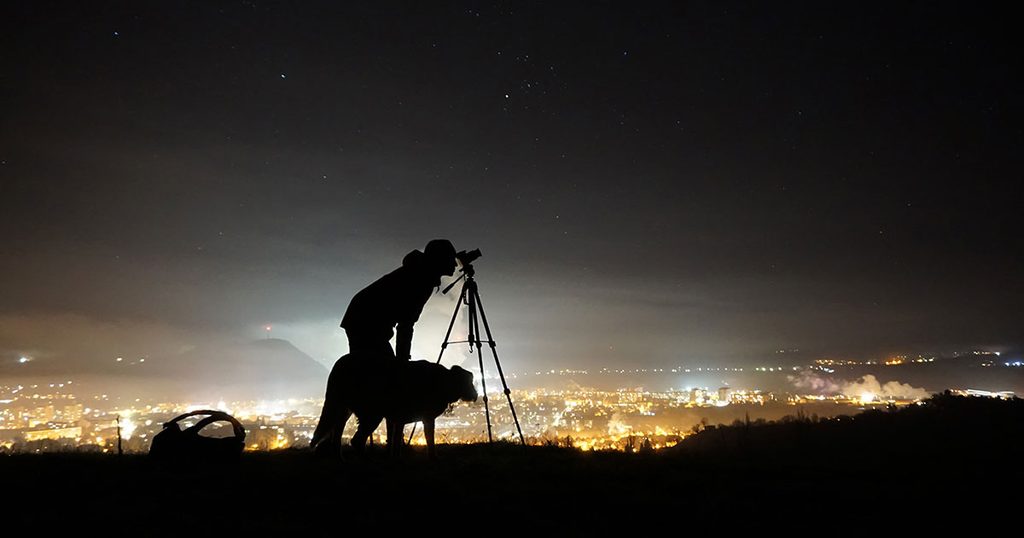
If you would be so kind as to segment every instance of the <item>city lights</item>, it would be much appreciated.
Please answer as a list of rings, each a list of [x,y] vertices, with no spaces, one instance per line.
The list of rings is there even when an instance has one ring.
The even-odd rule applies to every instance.
[[[819,359],[807,367],[769,366],[748,367],[750,383],[773,379],[771,374],[788,376],[792,383],[789,393],[739,386],[723,381],[723,386],[700,386],[687,373],[743,372],[743,368],[692,365],[661,368],[550,369],[513,375],[509,378],[562,377],[561,388],[514,389],[512,394],[527,443],[571,446],[584,450],[634,451],[670,447],[698,430],[737,421],[776,420],[795,415],[826,417],[855,414],[867,409],[907,405],[920,401],[925,391],[895,382],[881,383],[867,375],[862,382],[841,385],[850,394],[843,394],[839,385],[825,380],[843,377],[839,372],[877,363],[878,368],[928,368],[935,355],[892,355],[884,361],[855,361],[843,359]],[[144,452],[163,424],[178,414],[203,409],[220,409],[239,419],[247,429],[247,450],[263,451],[307,447],[323,406],[323,398],[233,401],[221,398],[203,401],[159,401],[145,398],[83,393],[72,379],[61,378],[52,382],[0,385],[0,447],[7,451],[51,449],[117,450],[118,432],[125,452]],[[486,414],[481,401],[474,404],[461,403],[437,419],[438,442],[453,444],[484,442],[487,437]],[[588,377],[607,385],[610,376],[622,376],[616,382],[624,382],[636,375],[651,374],[680,381],[681,388],[652,390],[637,386],[607,390],[585,386]],[[513,438],[515,430],[507,404],[492,389],[491,410],[495,439]],[[983,363],[996,352],[973,351],[938,359],[954,361],[977,356]],[[964,395],[1009,398],[1013,393],[958,389]],[[1020,368],[1021,360],[1005,360],[995,367]],[[374,434],[375,442],[385,439],[383,423]],[[218,426],[211,425],[202,433],[216,436]],[[791,380],[803,378],[819,383],[802,385]],[[345,437],[354,434],[355,421],[350,421]],[[423,443],[421,426],[412,443]],[[901,390],[908,396],[896,399]],[[802,378],[788,372],[801,371]]]
[[[712,418],[710,422],[731,422],[745,415],[779,418],[796,413],[795,406],[825,405],[835,413],[857,412],[849,407],[878,402],[878,395],[867,393],[849,397],[837,396],[780,394],[754,389],[700,387],[651,392],[640,388],[605,390],[579,387],[565,390],[532,389],[512,391],[523,428],[531,444],[554,444],[586,450],[633,451],[671,447],[710,421],[694,422],[701,414]],[[92,398],[93,404],[85,408],[81,399],[60,388],[43,385],[33,394],[22,394],[17,387],[0,387],[0,445],[13,449],[25,443],[52,443],[56,447],[93,447],[99,451],[116,449],[119,429],[125,452],[145,452],[152,437],[161,430],[164,423],[180,413],[207,408],[227,409],[246,426],[248,451],[264,451],[307,446],[319,417],[323,399],[225,402],[153,402],[133,397],[127,406],[108,396]],[[437,420],[438,438],[444,443],[473,443],[487,440],[484,407],[479,403],[471,405],[461,404]],[[496,399],[491,411],[497,439],[513,438],[514,431],[507,407]],[[373,435],[376,443],[384,440],[383,423]],[[352,420],[344,436],[352,436],[356,424]],[[422,444],[422,428],[412,442]],[[203,434],[215,435],[213,424]]]

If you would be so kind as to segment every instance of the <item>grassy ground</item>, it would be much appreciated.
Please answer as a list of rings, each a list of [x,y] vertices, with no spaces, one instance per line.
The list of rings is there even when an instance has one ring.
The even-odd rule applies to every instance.
[[[984,462],[969,465],[917,460],[889,461],[867,455],[863,460],[787,457],[766,459],[677,452],[648,454],[586,453],[570,449],[500,445],[439,446],[440,461],[432,462],[413,448],[399,461],[388,460],[380,449],[361,460],[323,461],[304,451],[244,454],[237,465],[170,467],[154,463],[146,457],[87,454],[20,455],[0,457],[0,471],[5,481],[5,522],[57,533],[95,529],[149,535],[194,531],[263,536],[288,532],[311,536],[343,534],[357,528],[419,533],[424,524],[454,532],[494,533],[502,529],[549,533],[637,529],[753,526],[777,530],[811,520],[880,525],[891,524],[893,519],[918,526],[953,521],[996,521],[1021,499],[997,491],[993,486],[1020,488],[1020,468]]]
[[[166,465],[141,455],[127,456],[76,453],[0,455],[3,494],[1,530],[22,529],[48,534],[112,532],[141,535],[184,534],[246,536],[292,535],[326,536],[357,532],[419,533],[428,528],[444,534],[504,534],[511,531],[548,535],[680,534],[706,528],[720,533],[748,527],[764,531],[811,533],[968,530],[973,534],[1010,522],[1011,535],[1024,500],[1024,401],[957,397],[949,394],[935,396],[922,405],[820,421],[801,418],[760,426],[741,423],[705,430],[670,450],[632,454],[510,444],[438,446],[440,460],[430,461],[422,450],[409,447],[401,459],[388,459],[379,445],[363,457],[324,461],[305,449],[245,454],[229,465]]]

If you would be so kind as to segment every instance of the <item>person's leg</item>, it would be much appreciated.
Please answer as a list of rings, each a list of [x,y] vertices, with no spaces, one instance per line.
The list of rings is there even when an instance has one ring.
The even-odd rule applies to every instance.
[[[396,458],[400,457],[404,441],[404,425],[394,420],[385,419],[386,423],[387,437],[387,449],[389,456]]]
[[[364,390],[375,392],[382,390],[388,393],[393,393],[389,378],[391,374],[391,365],[395,358],[394,352],[389,342],[391,332],[371,331],[361,329],[345,328],[349,343],[350,356],[359,357],[360,384]],[[363,449],[365,444],[384,417],[370,415],[361,417],[357,416],[359,420],[358,428],[351,441],[353,447],[360,453]]]
[[[437,457],[435,447],[435,418],[428,418],[423,421],[424,434],[427,445],[428,455],[430,459],[436,459]]]

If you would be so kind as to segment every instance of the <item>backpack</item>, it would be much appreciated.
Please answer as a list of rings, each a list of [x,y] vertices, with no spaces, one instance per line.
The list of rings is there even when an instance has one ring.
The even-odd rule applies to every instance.
[[[202,462],[208,461],[223,462],[237,461],[244,448],[245,430],[239,421],[225,412],[214,410],[199,410],[183,414],[165,423],[163,429],[153,437],[149,453],[151,457],[165,461],[179,461]],[[219,421],[226,421],[232,425],[234,432],[233,437],[217,438],[199,435],[200,430],[210,424]],[[184,419],[198,415],[208,415],[195,424],[183,430],[178,423]]]

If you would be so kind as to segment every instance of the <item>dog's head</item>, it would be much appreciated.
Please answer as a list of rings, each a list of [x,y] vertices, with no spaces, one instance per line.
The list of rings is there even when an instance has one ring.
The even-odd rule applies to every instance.
[[[468,371],[458,366],[452,366],[448,374],[448,378],[449,396],[456,399],[471,402],[476,402],[478,395],[473,380],[473,375]]]

